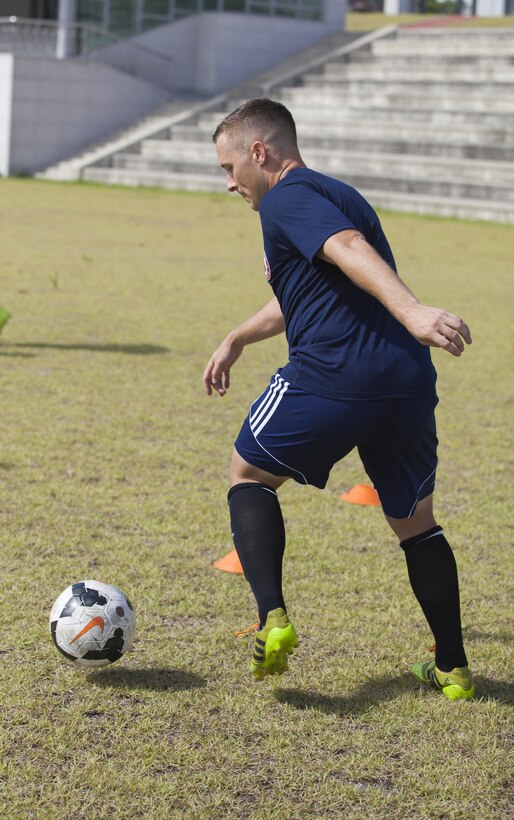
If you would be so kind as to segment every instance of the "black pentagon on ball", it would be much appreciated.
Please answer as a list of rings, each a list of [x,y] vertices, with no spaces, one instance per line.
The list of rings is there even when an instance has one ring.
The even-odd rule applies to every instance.
[[[81,657],[85,660],[102,660],[106,659],[113,663],[122,656],[124,644],[124,634],[122,628],[117,628],[113,636],[107,640],[102,650],[90,650]]]
[[[107,598],[96,590],[87,588],[83,581],[72,586],[72,595],[61,612],[59,617],[68,617],[72,615],[75,609],[79,606],[90,607],[96,604],[104,606],[107,602]]]

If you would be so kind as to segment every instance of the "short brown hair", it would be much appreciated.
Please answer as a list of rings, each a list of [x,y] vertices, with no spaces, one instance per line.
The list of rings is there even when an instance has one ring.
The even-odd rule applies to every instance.
[[[215,131],[212,138],[215,144],[221,134],[231,131],[242,131],[250,127],[261,127],[266,131],[271,131],[278,137],[297,146],[297,140],[296,126],[290,111],[282,104],[267,98],[255,98],[247,101],[242,104],[220,122]]]

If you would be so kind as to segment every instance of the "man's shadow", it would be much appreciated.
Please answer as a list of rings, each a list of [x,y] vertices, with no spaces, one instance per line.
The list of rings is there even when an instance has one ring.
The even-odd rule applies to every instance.
[[[375,678],[365,682],[354,692],[346,696],[329,696],[322,693],[289,688],[280,688],[275,691],[275,696],[280,703],[285,703],[300,710],[314,709],[325,714],[334,714],[341,716],[361,714],[378,705],[389,700],[393,700],[408,692],[416,692],[417,683],[408,673],[399,676]],[[476,700],[492,700],[509,705],[514,704],[514,685],[507,681],[500,681],[479,675],[475,677],[476,693]],[[420,682],[419,686],[430,695],[430,689]]]
[[[165,691],[170,690],[174,691],[187,690],[205,687],[206,683],[204,678],[188,671],[165,668],[125,668],[104,668],[89,672],[87,676],[90,683],[107,688],[119,689]]]
[[[149,355],[164,354],[170,352],[169,348],[162,346],[140,343],[142,344],[128,344],[108,343],[102,344],[90,343],[92,344],[85,343],[67,344],[53,343],[25,342],[25,343],[3,344],[1,354],[2,355],[25,357],[34,356],[35,354],[27,353],[11,352],[10,348],[19,349],[29,349],[42,350],[49,349],[53,350],[86,351],[112,353],[123,353],[129,355]]]

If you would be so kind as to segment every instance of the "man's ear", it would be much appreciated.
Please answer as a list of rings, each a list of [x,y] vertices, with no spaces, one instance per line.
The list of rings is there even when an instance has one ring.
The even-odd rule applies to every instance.
[[[267,150],[265,144],[259,140],[255,140],[251,147],[251,155],[252,159],[262,166],[266,160],[267,156]]]

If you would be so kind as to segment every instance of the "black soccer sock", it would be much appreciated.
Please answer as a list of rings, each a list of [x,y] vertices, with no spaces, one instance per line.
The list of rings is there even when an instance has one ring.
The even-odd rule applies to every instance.
[[[443,534],[442,528],[437,526],[417,536],[399,543],[405,553],[409,577],[413,591],[421,607],[435,638],[436,648],[436,666],[442,671],[449,672],[455,667],[462,667],[467,665],[462,636],[457,568],[452,549]]]
[[[233,541],[246,577],[256,598],[261,626],[265,624],[268,612],[278,607],[285,608],[282,592],[282,564],[285,545],[285,532],[282,514],[277,494],[273,489],[261,483],[240,483],[231,488],[228,495]]]

